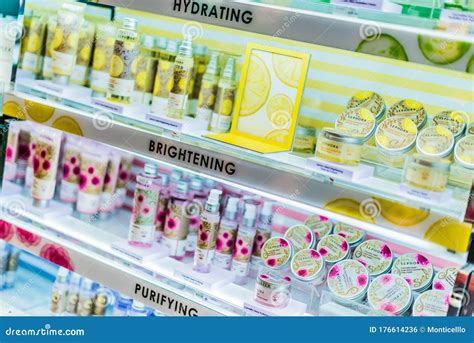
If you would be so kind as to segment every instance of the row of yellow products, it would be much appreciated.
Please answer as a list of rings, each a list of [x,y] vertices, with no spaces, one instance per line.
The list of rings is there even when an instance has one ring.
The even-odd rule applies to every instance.
[[[181,119],[184,115],[195,116],[212,131],[221,133],[229,130],[233,111],[236,88],[235,75],[236,57],[222,54],[216,51],[209,52],[206,46],[193,43],[193,36],[187,36],[181,41],[147,35],[138,35],[136,19],[125,17],[120,28],[113,22],[104,20],[100,21],[84,18],[85,5],[78,3],[64,3],[55,17],[36,13],[29,18],[25,18],[25,37],[22,41],[20,67],[24,70],[34,73],[38,78],[51,79],[56,83],[65,84],[72,83],[92,88],[94,97],[107,97],[108,100],[127,104],[139,104],[151,107],[152,112],[174,118]]]

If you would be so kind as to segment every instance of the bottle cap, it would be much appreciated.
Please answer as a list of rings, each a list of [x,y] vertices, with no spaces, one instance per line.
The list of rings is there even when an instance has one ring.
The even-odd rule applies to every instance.
[[[235,79],[235,58],[231,57],[230,56],[227,60],[225,67],[222,74],[222,78],[234,80],[232,79]]]
[[[179,181],[176,187],[176,192],[184,194],[188,193],[189,187],[189,183],[186,181]]]
[[[210,188],[215,188],[217,184],[217,182],[211,179],[207,179],[206,178],[205,183],[206,188],[212,189]]]
[[[168,40],[166,48],[166,52],[167,52],[171,54],[176,55],[178,50],[178,42],[173,40]]]
[[[179,55],[180,55],[188,57],[192,57],[193,55],[193,49],[192,42],[193,36],[191,35],[186,35],[179,48]]]
[[[212,205],[217,205],[217,207],[220,203],[220,197],[222,193],[222,191],[217,189],[212,189],[210,192],[207,202],[207,204]]]
[[[145,310],[146,306],[142,303],[138,301],[134,300],[133,299],[132,307],[133,309],[143,311],[141,310]]]
[[[146,163],[144,167],[144,172],[147,176],[151,176],[154,177],[158,175],[158,168],[159,168],[157,164],[151,163]]]
[[[155,39],[153,36],[149,35],[143,35],[141,39],[141,43],[143,47],[150,49],[153,49],[155,44]]]
[[[60,267],[58,271],[56,279],[63,282],[67,282],[67,279],[69,275],[69,270],[65,268],[61,267]]]
[[[273,208],[274,202],[270,201],[265,201],[263,205],[263,207],[261,213],[262,216],[271,216],[273,212]]]
[[[191,181],[190,187],[192,190],[199,191],[203,189],[203,183],[201,179],[197,178],[192,178]]]
[[[168,43],[168,39],[165,37],[157,37],[155,38],[155,42],[154,44],[156,48],[161,49],[166,49]]]
[[[218,75],[219,73],[219,63],[220,55],[218,52],[214,51],[211,54],[211,56],[208,64],[206,70],[206,74],[213,75]]]
[[[257,209],[256,205],[252,204],[246,204],[245,207],[244,220],[255,220]]]
[[[231,197],[230,199],[229,197],[226,207],[226,212],[235,213],[238,211],[238,206],[240,199],[236,197]]]
[[[137,26],[137,20],[133,18],[127,17],[123,19],[123,28],[131,30],[136,30]]]
[[[169,184],[169,175],[167,174],[161,173],[159,174],[162,180],[162,186],[167,187]]]

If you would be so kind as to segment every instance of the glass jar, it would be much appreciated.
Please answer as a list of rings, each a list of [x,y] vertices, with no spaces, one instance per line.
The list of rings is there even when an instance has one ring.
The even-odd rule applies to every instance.
[[[387,118],[391,118],[397,116],[410,119],[414,122],[418,130],[421,130],[425,125],[427,123],[428,117],[427,113],[423,105],[419,102],[415,100],[406,99],[398,102],[391,106],[387,112]]]
[[[295,132],[295,136],[293,144],[293,152],[303,154],[314,154],[316,146],[316,130],[313,128],[302,127],[298,127]]]
[[[425,157],[419,155],[409,156],[406,162],[404,173],[403,182],[409,186],[415,188],[433,192],[444,192],[447,186],[450,172],[451,163],[445,159],[436,159]]]
[[[323,128],[318,137],[316,152],[317,157],[325,160],[331,162],[353,166],[357,166],[361,160],[362,148],[364,141],[362,137],[354,137],[334,129],[328,128]]]
[[[287,276],[283,276],[274,271],[268,270],[260,273],[257,277],[255,288],[254,300],[263,305],[276,308],[283,308],[287,306],[291,297],[291,279]]]

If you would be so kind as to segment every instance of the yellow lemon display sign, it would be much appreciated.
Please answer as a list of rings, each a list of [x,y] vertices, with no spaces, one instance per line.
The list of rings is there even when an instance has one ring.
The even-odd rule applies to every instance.
[[[240,116],[247,116],[255,114],[267,101],[272,84],[268,68],[262,58],[257,55],[252,55],[249,63],[247,81],[242,100],[240,111]]]
[[[25,111],[23,107],[14,101],[8,101],[3,104],[3,113],[11,117],[24,120],[26,117]]]
[[[467,223],[459,222],[451,218],[446,217],[439,220],[432,224],[429,229],[425,233],[424,238],[432,242],[436,243],[456,252],[463,253],[467,251],[468,246],[472,229],[472,225]]]
[[[26,100],[24,101],[25,105],[25,108],[28,115],[30,117],[36,122],[41,123],[47,122],[53,115],[55,111],[54,107],[49,106],[39,103],[32,101]]]
[[[353,199],[347,198],[341,198],[329,202],[322,207],[326,210],[346,216],[348,216],[359,220],[364,221],[375,224],[375,218],[371,216],[365,215],[364,214],[361,208],[361,203]]]
[[[69,133],[80,136],[83,136],[83,132],[80,126],[75,119],[72,118],[67,116],[61,116],[55,120],[51,126],[56,129]]]
[[[230,133],[208,135],[207,137],[244,148],[262,153],[270,153],[287,151],[291,149],[308,68],[310,56],[309,54],[251,43],[247,45],[245,61],[242,70],[242,74],[236,98]],[[227,113],[231,114],[233,103],[229,101]]]
[[[393,224],[402,227],[407,227],[414,226],[426,220],[429,216],[429,212],[414,208],[403,205],[402,204],[379,198],[373,198],[380,204],[381,210],[381,215],[384,219]]]

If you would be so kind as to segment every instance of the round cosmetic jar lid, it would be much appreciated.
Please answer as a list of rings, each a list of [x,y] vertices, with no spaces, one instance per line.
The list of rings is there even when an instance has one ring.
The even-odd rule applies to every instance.
[[[336,234],[332,234],[324,237],[320,240],[317,246],[317,250],[325,260],[327,264],[328,263],[334,264],[347,258],[349,254],[349,245],[346,240],[342,237]]]
[[[305,220],[304,224],[312,230],[314,234],[316,239],[318,240],[332,233],[333,228],[333,224],[328,220],[324,218],[322,218],[318,215],[314,215],[309,217]]]
[[[416,126],[411,119],[402,117],[393,117],[384,119],[377,128],[375,136],[376,145],[385,152],[392,155],[402,155],[412,150],[415,145],[418,131]]]
[[[432,157],[443,158],[447,156],[452,152],[455,142],[454,137],[450,130],[443,126],[439,125],[425,128],[419,134],[416,141],[417,152],[425,156]]]
[[[363,242],[354,250],[353,258],[357,260],[366,266],[371,276],[377,276],[381,274],[389,272],[393,262],[393,254],[390,248],[387,244],[382,241],[373,239]]]
[[[358,245],[364,240],[365,236],[365,231],[363,230],[347,224],[342,223],[338,222],[334,227],[334,233],[337,234],[345,239],[353,249],[355,247]]]
[[[450,266],[452,267],[446,267],[442,269],[434,276],[432,289],[436,290],[444,291],[450,293],[452,292],[459,269],[456,267]]]
[[[350,136],[362,137],[365,142],[369,140],[372,136],[375,131],[376,127],[376,121],[374,115],[368,109],[364,108],[355,108],[346,110],[340,114],[335,123],[335,128],[340,132],[342,132]]]
[[[338,300],[342,302],[359,301],[365,297],[369,283],[369,275],[366,267],[356,260],[345,260],[340,262],[339,262],[330,268],[327,279],[327,284],[330,291],[335,297]]]
[[[385,113],[386,107],[385,103],[383,99],[378,93],[371,91],[367,91],[361,90],[363,91],[359,91],[352,96],[347,105],[347,109],[360,108],[367,108],[374,116],[378,123]]]
[[[455,139],[457,139],[462,136],[465,131],[468,121],[468,117],[465,112],[457,111],[442,111],[434,116],[432,120],[434,125],[440,125],[447,128],[453,134]]]
[[[364,142],[364,137],[352,136],[344,132],[331,128],[323,128],[321,132],[321,135],[325,138],[329,140],[330,140],[347,144],[362,145]]]
[[[436,290],[428,290],[417,297],[414,303],[412,311],[412,316],[431,316],[446,317],[449,306],[449,301],[450,293],[442,291]]]
[[[410,286],[407,281],[400,276],[392,274],[383,274],[374,279],[371,283],[368,289],[367,298],[368,303],[373,309],[386,311],[393,314],[399,315],[405,313],[411,306],[413,299],[412,291],[411,291]]]
[[[423,156],[419,154],[414,154],[416,155],[409,156],[408,159],[408,163],[414,163],[423,166],[435,169],[440,171],[449,172],[451,168],[451,162],[447,159],[443,159]]]
[[[291,259],[293,255],[293,248],[291,243],[286,239],[282,237],[272,237],[266,241],[262,248],[261,253],[261,257],[264,263],[268,268],[275,269],[282,269],[289,265]]]
[[[424,255],[417,253],[409,253],[399,256],[394,263],[392,269],[392,273],[400,276],[404,278],[414,291],[421,292],[431,287],[434,271],[431,263]]]
[[[284,236],[292,245],[295,253],[299,251],[304,249],[308,249],[312,248],[315,244],[316,239],[314,233],[310,228],[305,225],[298,224],[291,227],[287,230]]]
[[[459,140],[456,145],[455,150],[454,157],[455,155],[455,161],[461,166],[468,169],[474,169],[474,135],[468,135]]]
[[[321,255],[317,251],[313,249],[305,249],[296,253],[293,257],[291,263],[291,270],[294,276],[298,279],[306,282],[311,281],[315,281],[320,280],[322,284],[324,280],[326,275],[325,262]]]
[[[387,118],[398,116],[405,118],[411,119],[415,124],[418,130],[420,130],[426,124],[428,117],[427,113],[423,105],[419,102],[415,100],[406,99],[398,102],[391,106],[387,112]]]

